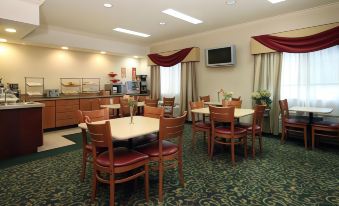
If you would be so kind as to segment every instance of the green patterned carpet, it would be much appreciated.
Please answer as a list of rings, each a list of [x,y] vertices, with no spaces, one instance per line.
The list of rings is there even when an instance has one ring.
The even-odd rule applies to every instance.
[[[196,151],[191,149],[190,124],[185,128],[184,157],[185,187],[179,187],[176,170],[166,171],[164,188],[165,198],[164,205],[252,205],[291,205],[295,206],[308,205],[339,205],[339,152],[337,147],[327,150],[306,151],[301,143],[288,141],[286,145],[281,145],[276,138],[264,138],[264,152],[254,160],[250,157],[244,161],[241,147],[238,151],[236,168],[231,166],[229,150],[220,149],[216,151],[214,160],[210,161],[207,156],[206,145],[199,137]],[[80,182],[79,176],[81,157],[81,149],[71,151],[21,164],[0,170],[0,205],[68,205],[108,205],[108,187],[100,184],[96,203],[90,203],[91,185],[89,172],[84,183]],[[136,189],[133,183],[119,185],[116,190],[116,205],[146,205],[144,198],[143,179],[139,179]],[[158,205],[157,198],[157,172],[152,172],[150,176],[150,201],[148,205]],[[71,138],[80,138],[80,134],[75,134]]]

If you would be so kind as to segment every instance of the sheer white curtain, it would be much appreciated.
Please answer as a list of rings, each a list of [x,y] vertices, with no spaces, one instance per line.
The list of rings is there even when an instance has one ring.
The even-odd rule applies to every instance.
[[[288,99],[290,106],[307,106],[330,107],[334,109],[332,115],[339,115],[339,46],[335,46],[330,48],[314,52],[306,53],[283,53],[281,81],[281,99]]]
[[[160,67],[161,90],[161,98],[164,97],[175,97],[175,102],[178,103],[180,102],[180,94],[181,68],[181,63],[178,64],[171,67]]]

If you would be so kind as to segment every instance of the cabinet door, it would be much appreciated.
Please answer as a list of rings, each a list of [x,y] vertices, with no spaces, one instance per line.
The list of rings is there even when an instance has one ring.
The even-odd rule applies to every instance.
[[[83,111],[91,111],[92,109],[92,99],[80,99],[80,110]]]
[[[46,107],[44,108],[43,109],[43,128],[45,129],[50,128],[54,128],[55,126],[55,115],[56,115],[55,111],[55,107]]]

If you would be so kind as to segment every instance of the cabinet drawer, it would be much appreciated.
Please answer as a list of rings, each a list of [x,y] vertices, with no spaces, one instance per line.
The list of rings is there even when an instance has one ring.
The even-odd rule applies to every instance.
[[[66,126],[79,124],[78,123],[76,119],[64,119],[62,120],[56,120],[56,127],[59,127]]]
[[[45,104],[45,107],[55,107],[55,101],[38,101],[41,103]]]
[[[75,99],[73,100],[56,100],[56,106],[62,106],[75,105],[79,105],[79,99]]]
[[[67,112],[76,111],[79,109],[79,105],[68,105],[66,106],[57,106],[56,108],[56,112],[59,113]]]
[[[70,112],[68,112],[56,113],[56,120],[60,120],[73,119],[77,120],[77,116],[76,112],[72,111]]]

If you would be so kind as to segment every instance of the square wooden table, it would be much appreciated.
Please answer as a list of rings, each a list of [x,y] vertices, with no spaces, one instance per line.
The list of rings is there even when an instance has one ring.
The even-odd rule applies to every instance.
[[[110,121],[112,139],[115,140],[128,140],[137,137],[157,132],[159,132],[159,125],[160,121],[159,119],[141,116],[134,116],[133,119],[134,124],[130,124],[130,117],[126,117],[107,120],[94,122],[92,123],[97,124],[101,124],[107,121]],[[78,125],[81,129],[86,129],[87,131],[87,127],[86,123],[82,123]]]
[[[235,115],[234,113],[235,118],[238,118],[253,114],[255,110],[251,109],[235,108]],[[193,113],[209,115],[210,113],[209,109],[210,108],[206,107],[204,108],[194,109],[190,111]]]

